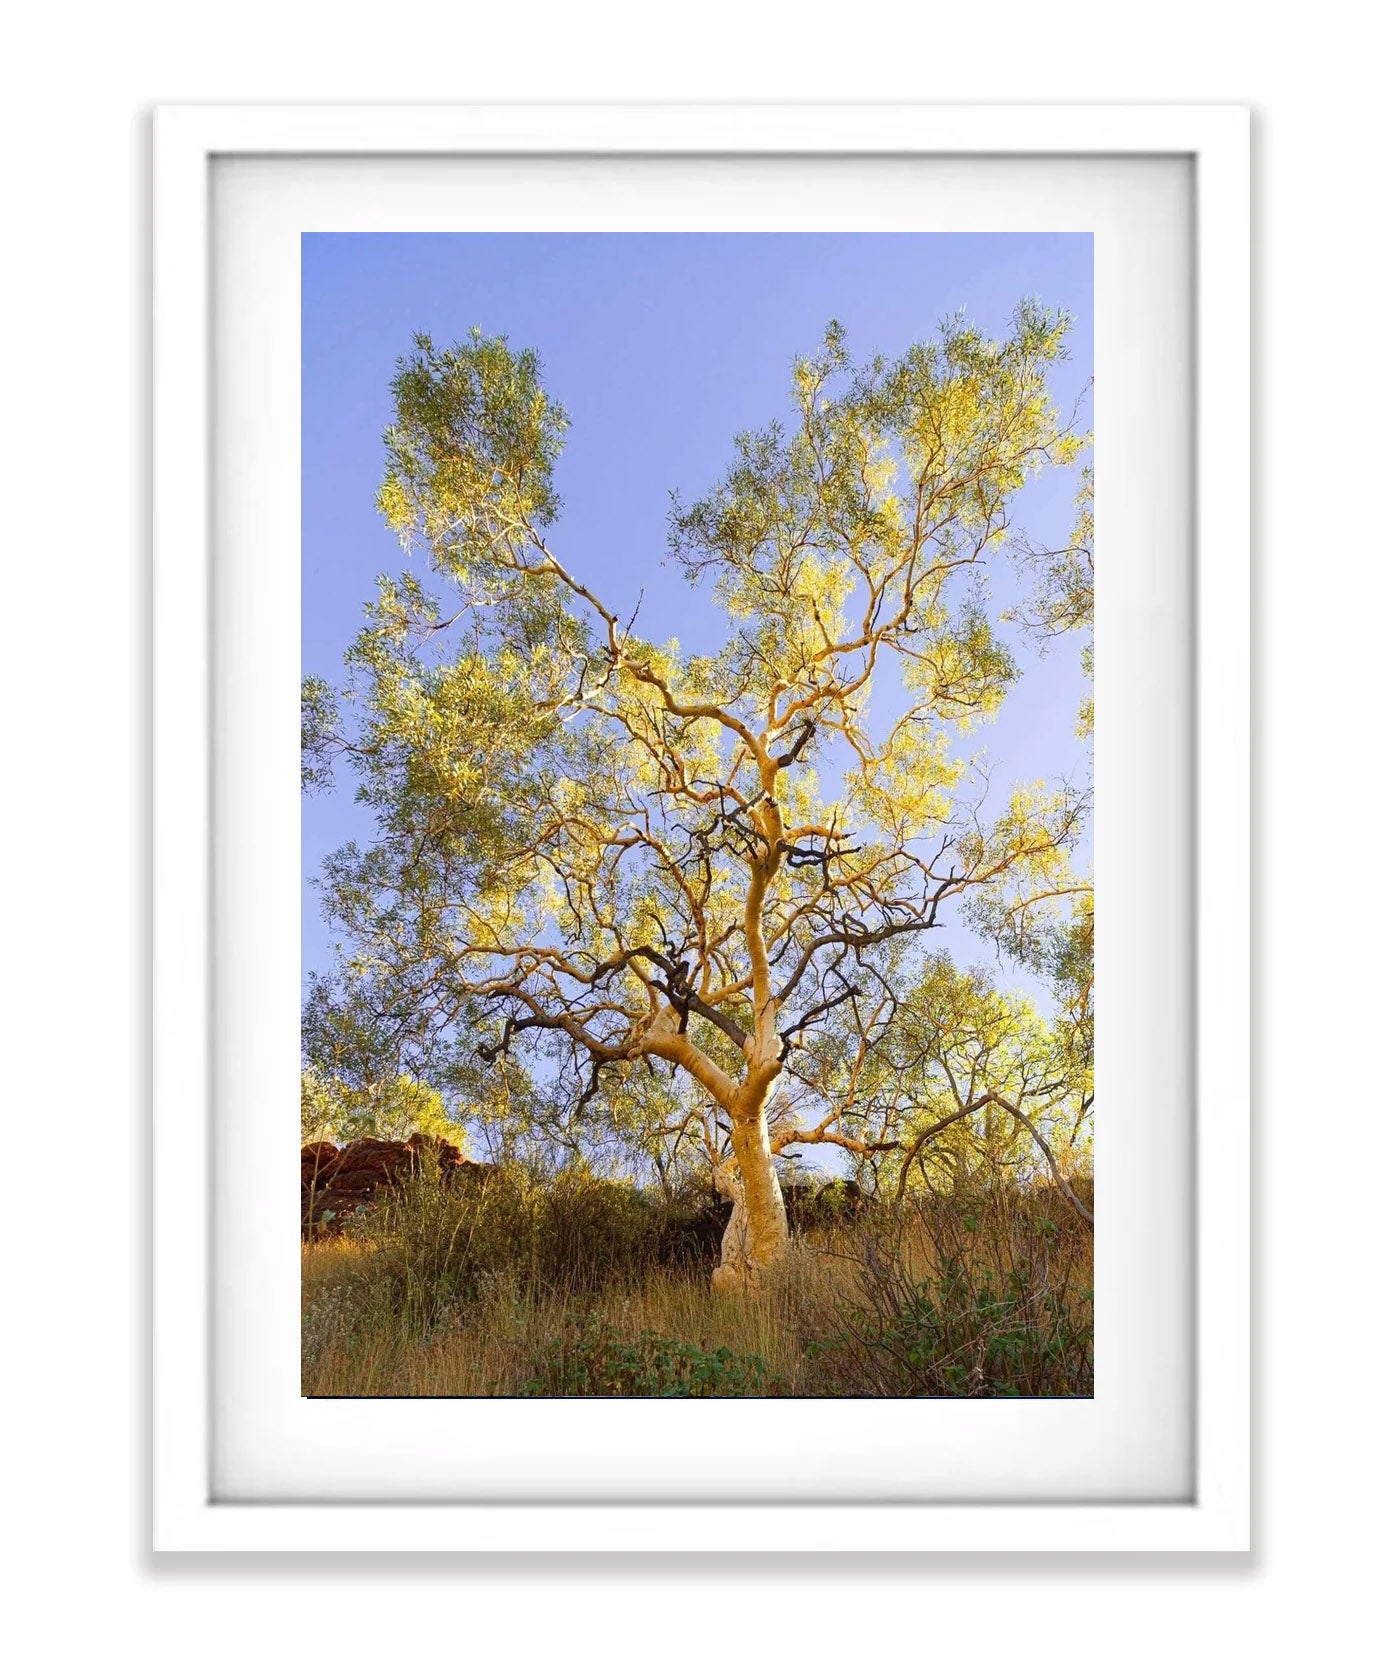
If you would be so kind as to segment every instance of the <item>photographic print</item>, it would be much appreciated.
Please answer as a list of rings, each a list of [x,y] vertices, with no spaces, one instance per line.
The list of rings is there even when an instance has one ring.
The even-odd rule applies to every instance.
[[[304,234],[302,242],[303,1006],[301,1096],[302,1388],[307,1397],[1091,1397],[1094,1365],[1093,241],[1089,233]]]

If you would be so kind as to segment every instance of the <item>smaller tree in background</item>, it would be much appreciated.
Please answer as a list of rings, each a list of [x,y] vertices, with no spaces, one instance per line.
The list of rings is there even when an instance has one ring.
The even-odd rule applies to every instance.
[[[465,1141],[465,1127],[450,1116],[441,1092],[405,1074],[391,1074],[364,1087],[354,1087],[311,1068],[303,1069],[301,1086],[302,1144],[315,1141],[345,1143],[364,1136],[402,1142],[417,1134],[440,1138],[461,1149]]]

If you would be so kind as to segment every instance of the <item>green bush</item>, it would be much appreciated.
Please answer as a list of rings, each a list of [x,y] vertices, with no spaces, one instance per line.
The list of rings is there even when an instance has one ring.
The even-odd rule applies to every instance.
[[[718,1196],[708,1178],[697,1175],[685,1180],[654,1205],[655,1233],[655,1263],[670,1272],[706,1280],[719,1262],[724,1230],[729,1218],[729,1206]]]
[[[1083,1396],[1092,1395],[1093,1343],[1092,1237],[1069,1209],[1014,1190],[971,1198],[932,1196],[904,1210],[868,1210],[857,1237],[855,1289],[808,1313],[803,1344],[810,1393],[964,1397]]]
[[[583,1169],[563,1172],[535,1197],[532,1209],[534,1277],[544,1285],[573,1293],[595,1291],[608,1281],[640,1278],[655,1261],[657,1223],[655,1207],[635,1186],[595,1177]]]
[[[590,1320],[571,1320],[565,1335],[550,1339],[537,1353],[537,1367],[520,1392],[532,1396],[717,1397],[760,1396],[774,1391],[765,1361],[757,1354],[736,1354],[726,1347],[707,1349],[645,1331],[629,1337],[609,1325]]]

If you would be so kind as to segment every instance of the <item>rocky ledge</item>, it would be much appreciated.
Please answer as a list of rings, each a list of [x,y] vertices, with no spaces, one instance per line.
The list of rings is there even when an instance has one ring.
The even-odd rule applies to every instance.
[[[363,1206],[373,1203],[377,1195],[401,1180],[435,1154],[438,1171],[448,1178],[461,1174],[474,1179],[483,1178],[495,1170],[491,1165],[469,1161],[457,1147],[443,1139],[416,1132],[406,1142],[362,1137],[341,1148],[332,1142],[309,1143],[301,1149],[301,1224],[305,1236],[330,1235]]]

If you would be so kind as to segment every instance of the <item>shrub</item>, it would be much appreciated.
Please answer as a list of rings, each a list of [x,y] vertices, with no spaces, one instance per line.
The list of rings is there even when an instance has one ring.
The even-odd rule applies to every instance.
[[[663,1203],[648,1197],[634,1186],[595,1176],[584,1169],[568,1170],[546,1183],[531,1178],[521,1166],[511,1164],[484,1175],[444,1174],[430,1152],[374,1205],[363,1208],[348,1229],[360,1252],[352,1272],[355,1294],[364,1312],[390,1315],[411,1335],[430,1336],[458,1321],[479,1295],[484,1279],[506,1277],[519,1289],[573,1297],[591,1294],[611,1285],[635,1285],[656,1269],[707,1271],[717,1255],[722,1224],[686,1200]]]
[[[670,1272],[707,1279],[710,1273],[719,1263],[723,1236],[730,1210],[708,1179],[697,1176],[683,1182],[655,1207],[655,1259],[658,1266]]]
[[[634,1186],[596,1177],[583,1169],[567,1170],[536,1194],[532,1207],[534,1278],[542,1284],[574,1293],[594,1291],[610,1280],[639,1278],[655,1261],[656,1219],[654,1205]]]
[[[1092,1394],[1092,1234],[1063,1203],[1034,1191],[1005,1188],[970,1196],[933,1196],[899,1209],[868,1209],[849,1252],[851,1286],[829,1298],[803,1301],[803,1336],[810,1393],[903,1396],[1005,1397]]]
[[[725,1397],[762,1395],[774,1391],[765,1361],[757,1354],[735,1354],[727,1346],[709,1349],[644,1330],[629,1337],[600,1321],[569,1319],[563,1336],[551,1338],[538,1352],[536,1369],[522,1387],[522,1394],[537,1396]]]

